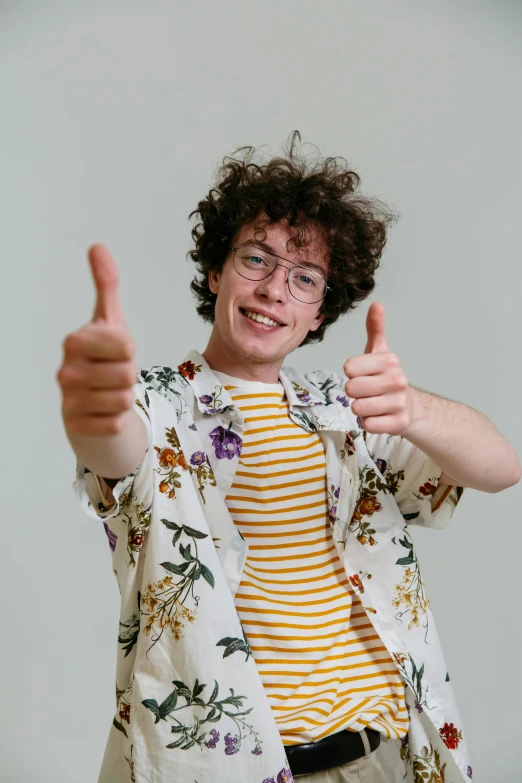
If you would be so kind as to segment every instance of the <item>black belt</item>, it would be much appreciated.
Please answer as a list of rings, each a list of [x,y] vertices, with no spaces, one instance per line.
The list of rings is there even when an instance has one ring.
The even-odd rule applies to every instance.
[[[305,744],[284,746],[292,775],[310,774],[346,764],[364,756],[365,752],[364,745],[359,732],[344,730],[326,737],[316,742]],[[374,751],[380,744],[380,732],[368,728],[365,729],[371,750]]]

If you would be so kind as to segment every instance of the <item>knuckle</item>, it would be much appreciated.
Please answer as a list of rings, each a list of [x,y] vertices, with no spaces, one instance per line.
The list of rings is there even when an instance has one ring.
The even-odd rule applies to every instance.
[[[132,405],[133,400],[133,396],[132,391],[128,390],[121,394],[120,399],[120,410],[125,411],[129,409]]]
[[[62,343],[63,350],[65,354],[74,354],[78,352],[81,348],[83,342],[81,336],[78,332],[74,332],[67,335],[64,339]]]
[[[137,379],[138,373],[138,368],[133,364],[126,373],[125,378],[125,382],[130,385],[134,385]]]
[[[122,415],[111,417],[110,422],[110,434],[118,434],[122,431],[125,419]]]
[[[69,373],[66,366],[62,365],[56,373],[55,377],[60,386],[66,385],[68,381]]]

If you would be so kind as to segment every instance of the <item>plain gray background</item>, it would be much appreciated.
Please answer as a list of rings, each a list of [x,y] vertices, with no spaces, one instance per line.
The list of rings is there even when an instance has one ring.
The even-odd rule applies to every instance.
[[[298,350],[288,361],[301,369],[325,367],[340,371],[346,358],[364,353],[366,311],[373,300],[385,304],[389,350],[398,354],[410,382],[481,409],[520,451],[521,156],[522,6],[516,2],[444,2],[266,1],[258,3],[202,0],[193,3],[123,0],[64,2],[0,2],[1,185],[3,399],[2,403],[4,519],[0,571],[2,597],[0,759],[1,783],[94,783],[113,715],[119,596],[103,527],[79,511],[72,490],[75,462],[61,425],[59,388],[55,380],[64,336],[90,319],[95,298],[85,251],[96,240],[109,245],[121,273],[121,295],[141,366],[179,364],[188,348],[204,349],[210,328],[197,318],[188,288],[191,277],[189,213],[207,192],[220,159],[242,144],[266,145],[276,155],[294,127],[325,154],[344,155],[362,178],[362,191],[383,198],[402,216],[390,234],[374,295],[330,329],[323,344]],[[451,524],[445,531],[413,530],[471,752],[476,782],[515,783],[521,776],[519,645],[520,484],[496,495],[467,489]]]

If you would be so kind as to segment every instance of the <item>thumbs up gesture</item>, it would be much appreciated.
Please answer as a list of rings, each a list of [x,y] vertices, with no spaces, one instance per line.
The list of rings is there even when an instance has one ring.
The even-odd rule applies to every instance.
[[[385,317],[384,306],[375,301],[369,308],[366,321],[367,339],[364,355],[351,358],[344,364],[344,372],[349,379],[345,386],[346,395],[354,400],[351,406],[354,413],[361,418],[363,429],[371,433],[385,433],[402,435],[410,425],[413,415],[413,395],[397,355],[389,352],[385,336]]]
[[[56,377],[62,391],[62,416],[67,432],[82,435],[104,436],[116,434],[124,428],[134,401],[133,385],[136,381],[138,369],[134,362],[135,345],[128,331],[118,293],[118,272],[112,256],[104,245],[96,244],[89,249],[88,255],[96,292],[96,299],[92,320],[65,338],[63,344],[64,358]]]

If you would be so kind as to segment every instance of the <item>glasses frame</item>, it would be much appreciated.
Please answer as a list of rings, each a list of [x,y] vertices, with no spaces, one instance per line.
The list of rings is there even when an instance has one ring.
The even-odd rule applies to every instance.
[[[320,273],[307,267],[285,258],[279,256],[269,251],[262,250],[261,248],[257,248],[260,252],[272,256],[277,259],[284,260],[294,265],[292,269],[276,262],[275,266],[268,274],[261,278],[257,278],[253,279],[246,276],[237,270],[234,263],[236,251],[242,248],[247,247],[252,243],[246,242],[240,246],[234,247],[229,247],[229,251],[234,251],[233,262],[233,266],[236,272],[245,279],[257,282],[267,279],[276,269],[278,265],[287,270],[286,280],[286,284],[290,294],[294,298],[302,304],[315,304],[321,301],[325,298],[328,291],[333,289],[327,283],[326,278]],[[304,269],[309,272],[313,272],[323,278],[326,287],[324,293],[321,298],[312,302],[304,301],[295,296],[292,291],[289,284],[289,274],[296,267]],[[254,244],[251,246],[255,248]]]

